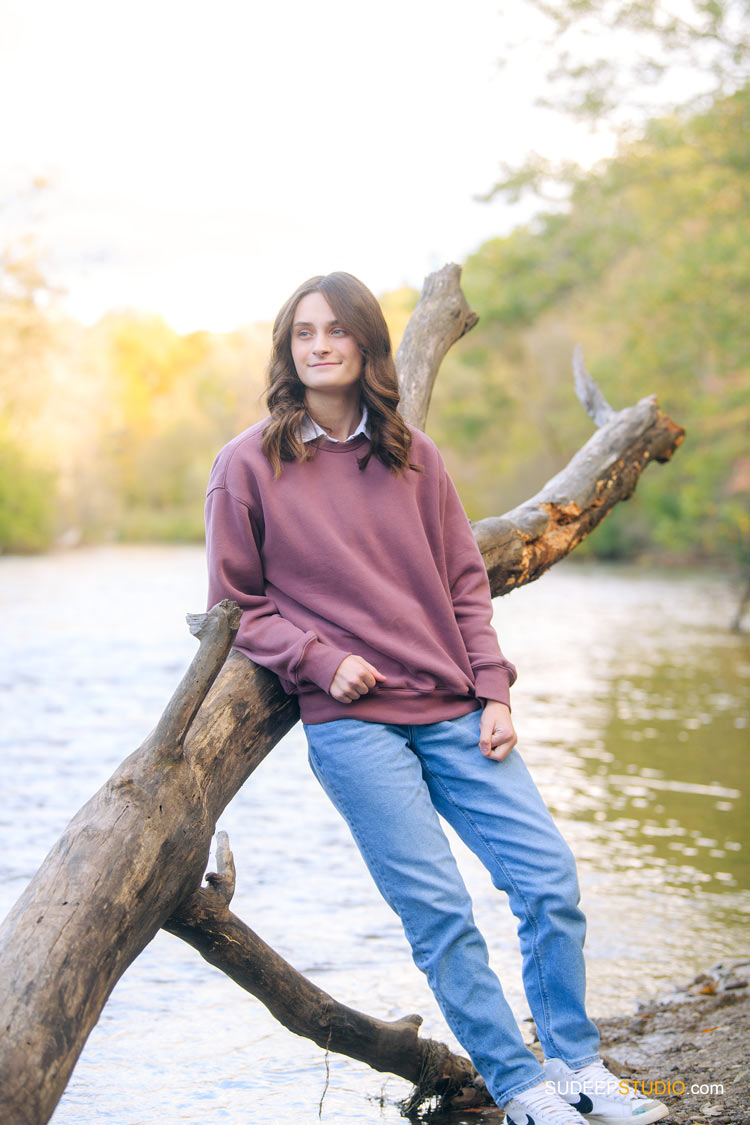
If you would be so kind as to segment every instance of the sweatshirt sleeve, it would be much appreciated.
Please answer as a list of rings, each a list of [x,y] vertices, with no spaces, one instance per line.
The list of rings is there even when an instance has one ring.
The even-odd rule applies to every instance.
[[[208,489],[205,512],[208,577],[208,608],[225,598],[237,602],[242,612],[240,626],[234,644],[254,661],[277,674],[286,690],[294,691],[314,684],[327,693],[338,666],[349,653],[320,642],[314,632],[303,630],[281,616],[273,600],[266,595],[259,539],[251,508],[222,485]]]
[[[486,569],[469,521],[454,485],[443,464],[441,480],[443,533],[449,582],[455,615],[468,655],[475,679],[475,693],[482,701],[495,700],[510,705],[509,690],[517,676],[515,667],[501,652],[492,622],[492,600]]]

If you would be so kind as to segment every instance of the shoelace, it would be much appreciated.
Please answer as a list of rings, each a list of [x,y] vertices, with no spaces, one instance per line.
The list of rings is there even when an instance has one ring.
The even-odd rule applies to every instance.
[[[592,1082],[590,1090],[605,1097],[619,1096],[625,1104],[632,1104],[639,1100],[643,1100],[640,1094],[628,1085],[628,1091],[626,1095],[622,1089],[623,1081],[612,1074],[600,1060],[578,1069],[575,1073],[576,1080],[585,1083]],[[585,1084],[582,1090],[586,1091]]]
[[[561,1099],[551,1082],[546,1081],[540,1085],[524,1092],[517,1096],[524,1108],[539,1114],[544,1113],[551,1125],[581,1125],[581,1116]]]

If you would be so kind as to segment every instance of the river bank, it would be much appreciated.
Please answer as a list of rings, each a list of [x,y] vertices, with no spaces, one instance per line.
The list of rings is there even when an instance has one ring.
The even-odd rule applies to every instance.
[[[664,993],[643,1001],[632,1014],[595,1019],[601,1034],[601,1055],[611,1071],[634,1085],[647,1096],[658,1098],[670,1108],[664,1125],[750,1125],[750,957],[725,961]],[[438,1125],[500,1125],[505,1115],[498,1109],[467,1109],[461,1111],[428,1113],[422,1120]],[[542,1058],[538,1040],[529,1045]]]
[[[669,1125],[697,1125],[704,1122],[716,1125],[750,1125],[750,958],[720,964],[669,993],[645,1001],[632,1016],[598,1020],[603,1052],[613,1072],[645,1084],[644,1093],[661,1098],[670,1107]]]

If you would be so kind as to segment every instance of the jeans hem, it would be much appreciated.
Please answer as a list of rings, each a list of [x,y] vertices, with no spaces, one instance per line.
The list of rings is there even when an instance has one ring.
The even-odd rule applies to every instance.
[[[540,1066],[539,1075],[533,1080],[518,1084],[507,1093],[501,1095],[502,1100],[499,1100],[497,1104],[502,1109],[507,1103],[520,1094],[532,1089],[536,1086],[545,1081],[544,1074]]]
[[[590,1064],[601,1061],[601,1057],[598,1053],[584,1057],[580,1060],[570,1061],[566,1059],[561,1060],[572,1070],[576,1070]]]

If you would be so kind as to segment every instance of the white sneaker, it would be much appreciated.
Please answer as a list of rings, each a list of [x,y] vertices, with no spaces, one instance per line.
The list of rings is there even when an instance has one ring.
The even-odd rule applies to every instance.
[[[562,1098],[556,1093],[553,1082],[544,1081],[536,1086],[517,1095],[502,1107],[506,1115],[506,1125],[585,1125],[585,1119]]]
[[[558,1094],[592,1125],[622,1125],[630,1120],[638,1125],[649,1125],[667,1116],[669,1111],[664,1103],[646,1097],[634,1090],[627,1082],[616,1077],[599,1061],[574,1070],[558,1059],[552,1058],[544,1063],[544,1077],[552,1082]]]

